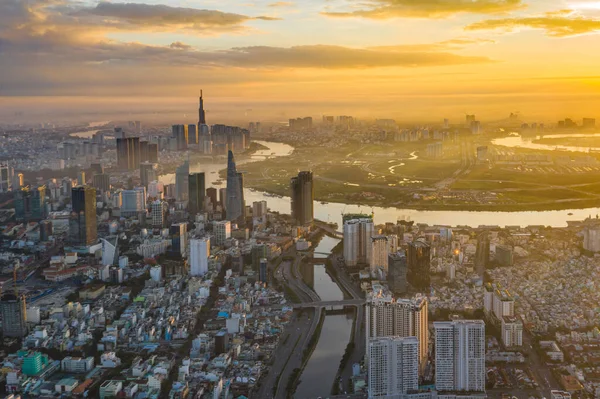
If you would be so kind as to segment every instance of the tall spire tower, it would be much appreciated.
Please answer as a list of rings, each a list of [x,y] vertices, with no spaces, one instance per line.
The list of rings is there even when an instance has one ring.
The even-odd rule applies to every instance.
[[[199,120],[198,124],[201,125],[205,125],[206,123],[205,112],[204,108],[202,91],[201,89],[199,100]]]

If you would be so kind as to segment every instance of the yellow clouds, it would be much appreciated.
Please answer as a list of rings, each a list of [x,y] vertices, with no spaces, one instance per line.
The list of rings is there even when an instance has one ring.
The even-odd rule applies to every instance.
[[[550,12],[540,16],[507,18],[486,20],[469,25],[464,29],[469,30],[502,29],[508,31],[523,27],[527,28],[544,30],[549,36],[562,37],[591,33],[600,31],[600,20],[586,18],[581,16],[574,15],[570,10],[562,10],[554,12]]]
[[[330,11],[322,13],[325,15],[335,17],[360,17],[376,19],[385,19],[398,17],[417,18],[443,18],[462,13],[487,14],[503,13],[520,9],[525,7],[524,3],[520,0],[369,0],[366,2],[359,2],[358,9],[352,10]]]

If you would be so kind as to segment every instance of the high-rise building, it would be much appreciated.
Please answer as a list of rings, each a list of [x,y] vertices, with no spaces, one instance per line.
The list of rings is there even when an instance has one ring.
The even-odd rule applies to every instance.
[[[14,196],[15,216],[17,221],[38,221],[45,218],[46,210],[46,186],[40,186],[31,189],[28,187],[24,187],[16,190]]]
[[[97,241],[96,195],[96,189],[86,186],[79,186],[73,188],[71,192],[72,204],[72,211],[69,226],[69,239],[72,244],[85,246],[93,244]]]
[[[479,234],[477,240],[477,244],[475,258],[475,268],[480,278],[483,278],[486,268],[489,262],[490,256],[490,248],[489,231],[484,231]]]
[[[245,205],[243,187],[243,175],[237,171],[234,156],[232,151],[228,151],[227,186],[226,190],[227,202],[226,209],[227,215],[227,219],[231,221],[242,221],[245,216]]]
[[[372,243],[371,238],[374,234],[374,228],[372,215],[356,214],[344,215],[343,220],[343,228],[344,246],[343,251],[345,262],[348,267],[354,267],[360,264],[370,264],[372,255]]]
[[[192,215],[202,212],[204,203],[205,195],[205,173],[195,173],[188,176],[188,203],[189,213]]]
[[[165,223],[165,213],[166,203],[159,199],[152,203],[151,214],[151,221],[152,227],[156,228],[160,228],[164,227]]]
[[[204,276],[208,271],[208,259],[210,255],[210,239],[206,238],[201,239],[191,239],[189,245],[190,243],[190,274],[193,276]]]
[[[416,337],[396,337],[387,337],[373,338],[368,342],[369,364],[368,372],[369,382],[369,398],[402,398],[404,394],[418,390],[419,376],[419,363],[418,348],[419,344]]]
[[[19,173],[14,176],[12,186],[12,191],[17,190],[23,187],[24,185],[24,175],[23,173]]]
[[[45,367],[49,365],[49,360],[48,356],[39,352],[28,352],[23,358],[22,369],[22,373],[27,376],[34,376],[40,373]]]
[[[263,244],[257,244],[252,246],[251,253],[252,262],[253,270],[257,272],[258,272],[260,267],[260,260],[263,258],[268,258],[268,249],[267,245]]]
[[[6,163],[0,163],[0,193],[5,193],[9,191],[11,187],[11,183],[12,177],[14,173],[13,169]]]
[[[266,258],[261,258],[259,261],[259,281],[264,284],[268,283],[267,282],[267,279],[268,261]]]
[[[186,160],[183,164],[176,169],[176,181],[175,185],[176,189],[176,200],[182,202],[187,201],[189,188],[188,189],[190,171],[189,162]]]
[[[210,187],[206,189],[206,196],[211,199],[210,200],[213,209],[216,209],[216,207],[218,204],[218,191],[216,188]]]
[[[22,337],[27,334],[26,315],[26,304],[25,297],[6,292],[0,299],[0,312],[2,316],[2,328],[4,337]]]
[[[215,236],[215,245],[219,246],[223,246],[226,240],[231,237],[231,221],[217,221],[213,223],[213,229]]]
[[[158,144],[156,143],[149,143],[148,146],[148,152],[147,161],[153,163],[158,163]]]
[[[77,176],[77,184],[82,186],[86,184],[86,178],[85,171],[80,171]]]
[[[198,125],[206,125],[206,119],[204,107],[202,90],[200,91],[199,104],[199,120]]]
[[[407,262],[405,253],[402,251],[400,252],[393,252],[388,255],[388,274],[387,279],[390,290],[397,295],[407,293]]]
[[[140,164],[140,175],[141,185],[147,188],[150,182],[157,180],[158,176],[157,171],[157,165],[153,163],[148,162],[144,162]]]
[[[140,141],[139,146],[140,144],[140,163],[150,162],[149,161],[149,149],[148,151],[149,142],[147,141]]]
[[[117,150],[117,163],[119,168],[125,170],[133,170],[138,168],[141,160],[140,153],[140,137],[125,137],[124,133],[118,133],[116,127],[115,131]]]
[[[198,144],[198,129],[196,124],[189,124],[188,127],[188,144],[192,144],[194,145]]]
[[[137,187],[132,190],[122,190],[122,198],[121,217],[127,217],[138,216],[141,214],[146,212],[146,187]]]
[[[481,320],[457,320],[445,322],[434,322],[435,336],[435,357],[436,361],[435,374],[436,387],[438,391],[453,391],[484,392],[486,375],[485,358],[485,323]]]
[[[113,236],[115,237],[103,238],[100,239],[102,246],[102,265],[104,266],[108,265],[111,266],[116,264],[119,257],[118,248],[118,236]]]
[[[179,223],[171,225],[169,233],[171,238],[171,247],[169,252],[173,255],[182,257],[186,255],[187,248],[188,244],[187,239],[187,224],[183,223]]]
[[[172,125],[172,137],[176,140],[177,150],[179,151],[183,151],[187,149],[188,141],[188,125]]]
[[[426,297],[419,295],[411,299],[395,299],[388,295],[383,296],[372,294],[368,299],[366,307],[366,330],[367,346],[371,338],[395,336],[402,337],[416,337],[419,343],[419,367],[423,372],[427,363],[429,349],[428,308],[428,303]]]
[[[109,175],[105,173],[100,173],[102,174],[96,174],[93,176],[92,183],[93,187],[97,189],[100,193],[104,193],[110,191],[110,177]]]
[[[292,178],[290,182],[291,196],[291,214],[293,219],[297,221],[298,224],[303,225],[312,223],[313,219],[314,188],[313,183],[313,174],[309,171],[302,171],[297,176]]]
[[[388,265],[389,245],[387,236],[383,235],[379,235],[371,237],[372,243],[372,253],[370,265],[371,274],[376,275],[379,269],[383,270],[387,275],[388,271]]]
[[[220,188],[218,189],[219,195],[219,202],[225,211],[226,210],[227,202],[227,189],[225,188]]]
[[[430,275],[430,245],[421,240],[417,240],[408,244],[408,251],[407,255],[408,270],[407,279],[410,284],[418,290],[427,291],[430,289],[430,284],[431,280]]]
[[[267,205],[267,201],[263,200],[261,201],[257,201],[253,202],[253,211],[252,216],[255,217],[262,217],[266,215],[268,210]]]

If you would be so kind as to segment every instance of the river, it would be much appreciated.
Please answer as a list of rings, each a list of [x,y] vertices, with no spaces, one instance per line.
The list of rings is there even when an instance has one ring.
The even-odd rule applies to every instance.
[[[326,315],[321,331],[317,345],[300,377],[300,383],[297,388],[294,397],[304,399],[309,398],[328,397],[332,389],[341,359],[349,342],[353,325],[353,315],[335,314],[337,315]],[[328,301],[345,299],[343,293],[334,281],[327,273],[324,265],[303,265],[304,269],[302,273],[306,283],[312,287],[322,300]],[[322,254],[329,253],[340,240],[325,235],[315,249],[315,252]]]
[[[520,136],[515,133],[511,133],[509,136],[492,140],[493,145],[509,147],[514,147],[538,150],[553,151],[558,148],[562,151],[577,152],[589,152],[590,148],[598,150],[600,147],[584,147],[560,145],[552,145],[536,143],[533,143],[534,140],[538,140],[542,138],[577,138],[600,137],[600,133],[584,133],[562,134],[552,134],[532,136]]]
[[[556,227],[566,227],[568,220],[581,220],[600,213],[600,208],[571,209],[554,211],[523,211],[517,212],[469,211],[434,211],[394,208],[370,207],[339,203],[326,203],[314,202],[314,214],[315,218],[325,221],[338,223],[341,229],[342,222],[341,217],[342,213],[355,213],[359,212],[368,213],[374,212],[374,219],[376,224],[381,224],[387,222],[394,222],[399,219],[412,220],[418,223],[426,223],[432,225],[448,225],[452,226],[463,225],[475,227],[482,225],[517,226],[540,225]],[[245,189],[245,199],[248,206],[254,201],[267,200],[269,208],[273,211],[290,214],[290,197],[268,197],[262,192]],[[257,141],[261,144],[270,148],[258,152],[250,159],[239,162],[239,170],[243,171],[243,164],[267,158],[290,155],[294,148],[286,144],[271,142]],[[191,172],[206,172],[206,187],[226,188],[225,182],[221,185],[214,184],[219,178],[218,172],[226,167],[225,159],[221,164],[205,164],[199,163],[191,166]],[[161,181],[168,183],[174,183],[175,174],[168,174],[160,177]],[[522,141],[510,143],[506,146],[518,146]]]

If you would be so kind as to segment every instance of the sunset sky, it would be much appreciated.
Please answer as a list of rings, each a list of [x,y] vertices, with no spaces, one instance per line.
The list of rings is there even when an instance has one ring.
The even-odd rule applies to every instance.
[[[300,0],[296,1],[250,0],[139,0],[135,3],[76,0],[0,0],[0,105],[24,106],[48,101],[92,104],[95,99],[106,105],[108,97],[121,104],[132,102],[151,108],[157,105],[157,98],[190,99],[202,88],[221,108],[229,104],[289,112],[295,107],[316,114],[339,111],[362,116],[420,116],[445,113],[451,116],[472,112],[492,118],[516,111],[535,118],[599,116],[600,112],[600,1],[570,0]]]

